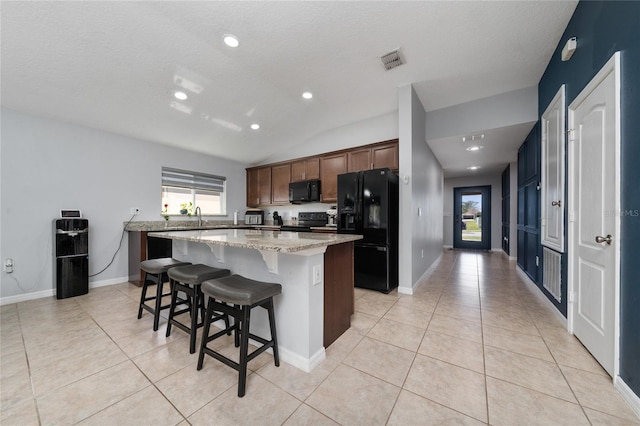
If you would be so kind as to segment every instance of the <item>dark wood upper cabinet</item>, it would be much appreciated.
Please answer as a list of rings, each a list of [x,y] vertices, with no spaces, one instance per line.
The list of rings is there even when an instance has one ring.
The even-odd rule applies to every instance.
[[[337,201],[337,175],[345,173],[380,168],[388,168],[397,173],[399,169],[399,151],[398,140],[396,139],[344,150],[331,152],[322,155],[297,159],[285,162],[266,165],[247,169],[247,206],[253,207],[288,204],[288,188],[290,182],[321,179],[321,202],[330,203]]]
[[[382,168],[388,168],[397,173],[399,167],[398,142],[395,141],[391,143],[379,144],[362,148],[353,149],[348,151],[348,171],[351,172]]]
[[[320,158],[321,198],[321,202],[333,202],[337,201],[337,176],[347,172],[347,154],[344,153],[334,155],[324,156]]]
[[[306,180],[319,179],[320,177],[320,157],[314,157],[312,158],[308,158],[295,161],[291,162],[291,182],[294,182]]]
[[[348,172],[354,172],[371,169],[373,164],[372,161],[372,154],[370,148],[353,150],[352,150],[347,153],[348,157]]]
[[[271,167],[271,171],[272,193],[271,204],[285,204],[289,203],[289,184],[291,180],[291,168],[289,163]]]
[[[397,173],[399,169],[399,146],[397,140],[396,142],[384,145],[377,146],[372,148],[372,160],[373,168],[388,168]]]
[[[254,207],[271,203],[271,167],[261,167],[263,168],[249,169],[247,171],[247,206]]]

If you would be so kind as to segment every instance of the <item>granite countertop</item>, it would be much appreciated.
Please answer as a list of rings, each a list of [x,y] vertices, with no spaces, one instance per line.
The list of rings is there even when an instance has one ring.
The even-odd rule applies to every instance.
[[[246,228],[250,228],[250,226],[243,223],[242,224],[234,225],[232,221],[226,221],[204,220],[199,227],[197,220],[171,220],[167,221],[163,220],[161,221],[139,221],[125,222],[125,231],[144,231],[148,232],[159,231],[172,231],[195,230],[213,229]]]
[[[286,232],[251,229],[212,229],[206,230],[155,232],[148,235],[153,237],[187,241],[233,247],[253,249],[286,253],[290,253],[337,244],[355,241],[364,238],[360,235],[299,232]]]

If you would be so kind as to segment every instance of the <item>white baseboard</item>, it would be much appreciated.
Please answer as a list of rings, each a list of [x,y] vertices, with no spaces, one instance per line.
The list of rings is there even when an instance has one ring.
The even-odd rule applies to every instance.
[[[44,290],[0,298],[0,306],[43,298],[55,296],[57,292],[53,289]],[[128,277],[120,277],[111,279],[89,282],[89,288],[96,288],[128,282]]]
[[[443,245],[443,249],[447,250],[452,249],[453,249],[453,246],[451,245]]]
[[[90,282],[89,284],[89,288],[94,288],[101,287],[118,284],[124,283],[129,281],[129,276],[124,276],[126,277],[121,277],[110,279]]]
[[[438,257],[417,281],[413,284],[411,288],[402,287],[398,287],[398,293],[410,295],[413,295],[415,291],[422,283],[424,281],[428,279],[440,262],[442,258],[442,252]]]
[[[308,373],[312,371],[317,366],[327,357],[324,346],[309,358],[305,358],[279,345],[278,348],[280,360]],[[271,347],[267,352],[272,352]],[[253,342],[258,346],[261,345],[255,342]]]
[[[517,258],[508,254],[503,250],[501,250],[502,255],[508,259],[510,261],[516,261],[517,259]]]
[[[46,290],[22,294],[0,298],[0,305],[6,305],[16,303],[43,298],[55,296],[53,289]]]
[[[634,393],[632,389],[628,386],[620,376],[616,376],[614,380],[614,387],[622,397],[628,404],[638,417],[640,418],[640,397]]]
[[[559,319],[566,328],[568,327],[567,322],[567,318],[563,316],[561,312],[557,308],[544,294],[540,289],[531,279],[527,274],[518,267],[515,268],[520,278],[531,288],[538,298],[552,308],[552,312],[554,312],[555,316]]]

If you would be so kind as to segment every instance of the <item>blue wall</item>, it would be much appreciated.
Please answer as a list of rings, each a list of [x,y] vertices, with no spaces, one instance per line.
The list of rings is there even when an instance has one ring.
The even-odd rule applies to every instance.
[[[640,129],[640,1],[580,1],[539,84],[539,110],[541,115],[562,83],[566,84],[567,105],[571,103],[579,93],[617,50],[621,52],[621,210],[621,300],[621,324],[620,375],[636,394],[640,395],[640,217]],[[561,62],[560,53],[567,39],[573,36],[577,37],[577,49],[569,62]]]

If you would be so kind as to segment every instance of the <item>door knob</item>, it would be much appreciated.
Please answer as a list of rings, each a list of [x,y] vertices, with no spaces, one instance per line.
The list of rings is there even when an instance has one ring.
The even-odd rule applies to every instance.
[[[560,200],[558,201],[552,201],[551,204],[552,206],[556,206],[560,207],[561,206],[561,202]]]
[[[607,243],[607,245],[610,245],[612,242],[612,237],[610,234],[605,237],[600,236],[596,236],[595,239],[596,243]]]

